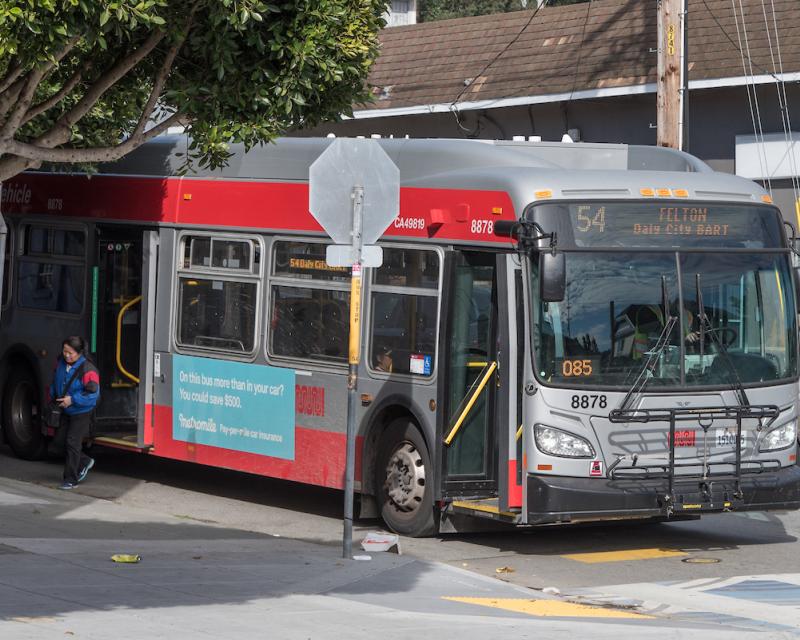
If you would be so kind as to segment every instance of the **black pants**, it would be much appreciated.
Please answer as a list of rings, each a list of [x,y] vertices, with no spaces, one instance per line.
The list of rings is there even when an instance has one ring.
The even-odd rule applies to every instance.
[[[60,426],[55,437],[55,443],[59,449],[63,446],[65,453],[65,462],[63,476],[63,481],[74,484],[78,483],[78,476],[81,470],[92,460],[82,452],[82,441],[89,435],[91,424],[92,411],[74,415],[62,414]]]

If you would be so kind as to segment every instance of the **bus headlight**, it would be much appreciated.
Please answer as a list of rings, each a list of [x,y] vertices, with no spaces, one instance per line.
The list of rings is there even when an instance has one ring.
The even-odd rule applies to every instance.
[[[797,437],[797,421],[793,420],[771,430],[765,435],[758,450],[762,452],[777,450],[786,448],[794,444]]]
[[[564,457],[587,458],[594,458],[595,454],[594,450],[589,442],[583,438],[552,427],[536,424],[534,428],[535,441],[538,449],[544,453],[555,456]]]

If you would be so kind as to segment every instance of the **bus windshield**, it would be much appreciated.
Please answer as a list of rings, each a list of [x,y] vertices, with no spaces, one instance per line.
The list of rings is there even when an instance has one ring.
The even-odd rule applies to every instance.
[[[650,356],[657,359],[648,383],[650,387],[705,386],[729,386],[736,383],[767,383],[797,376],[795,306],[788,256],[782,253],[568,252],[566,298],[557,304],[539,301],[537,268],[532,270],[534,358],[537,375],[545,383],[583,386],[630,387]],[[656,354],[654,348],[672,315],[677,319],[663,348]],[[668,309],[664,308],[662,281],[667,285]]]

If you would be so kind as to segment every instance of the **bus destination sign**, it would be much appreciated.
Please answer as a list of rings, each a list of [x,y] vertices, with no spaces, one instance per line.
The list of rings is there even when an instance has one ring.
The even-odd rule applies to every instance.
[[[708,217],[708,207],[660,207],[658,214],[658,223],[633,223],[633,234],[656,235],[666,234],[671,235],[722,236],[728,236],[730,224],[709,222]]]
[[[752,206],[718,205],[666,205],[658,203],[637,204],[617,203],[569,205],[571,223],[576,246],[633,246],[656,247],[677,245],[699,247],[705,246],[755,248],[779,247],[781,242],[780,225],[774,210]]]

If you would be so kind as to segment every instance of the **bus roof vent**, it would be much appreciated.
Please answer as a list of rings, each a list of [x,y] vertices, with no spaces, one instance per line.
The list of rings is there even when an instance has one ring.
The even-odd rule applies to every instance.
[[[561,192],[564,197],[631,197],[631,190],[624,188],[619,188],[617,189],[562,189]]]
[[[753,197],[753,193],[739,192],[711,191],[709,190],[695,190],[695,196],[698,198],[707,198],[717,200],[741,200],[752,201]]]

